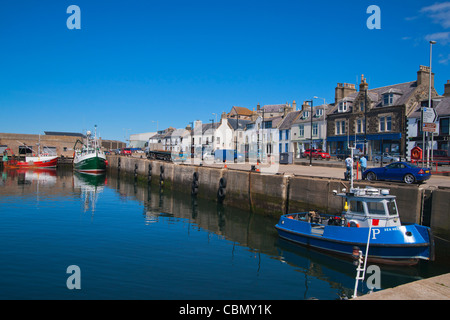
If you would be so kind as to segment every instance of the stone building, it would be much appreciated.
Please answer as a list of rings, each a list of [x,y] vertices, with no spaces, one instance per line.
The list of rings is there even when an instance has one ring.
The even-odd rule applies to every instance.
[[[45,135],[33,134],[0,133],[0,145],[3,150],[8,148],[16,155],[27,155],[38,154],[40,146],[41,153],[47,153],[53,155],[68,157],[73,157],[74,150],[73,148],[77,139],[82,140],[84,135],[80,133],[58,132],[45,132]]]
[[[430,71],[429,67],[420,66],[416,80],[404,83],[369,89],[366,79],[362,76],[358,92],[354,87],[341,85],[336,88],[335,105],[327,116],[327,132],[328,152],[332,154],[347,153],[349,146],[354,146],[370,157],[384,152],[407,157],[406,139],[407,117],[419,106],[421,101],[428,98],[429,75]],[[432,74],[432,97],[439,95],[434,88],[434,74]]]

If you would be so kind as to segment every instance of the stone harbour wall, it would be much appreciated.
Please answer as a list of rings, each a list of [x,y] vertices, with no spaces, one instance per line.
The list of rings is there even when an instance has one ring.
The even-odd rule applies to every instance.
[[[278,217],[283,214],[315,209],[327,213],[339,213],[343,210],[344,204],[342,197],[333,196],[333,190],[340,190],[344,188],[350,188],[348,182],[337,179],[277,174],[272,175],[249,171],[179,164],[161,161],[119,156],[108,156],[109,170],[130,176],[143,183],[149,183],[185,193],[195,193],[197,197],[219,201],[226,205],[252,211],[264,215]],[[432,196],[428,202],[427,217],[422,214],[423,208],[430,191],[416,186],[391,184],[387,185],[379,182],[369,184],[377,187],[389,189],[391,194],[396,196],[402,222],[407,223],[429,224],[430,227],[446,232],[450,232],[450,221],[449,208],[450,190],[441,189],[433,190]],[[355,181],[354,186],[365,187],[368,183]]]

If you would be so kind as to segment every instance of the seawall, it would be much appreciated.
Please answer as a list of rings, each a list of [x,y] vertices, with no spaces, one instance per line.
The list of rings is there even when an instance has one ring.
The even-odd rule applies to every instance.
[[[271,175],[251,171],[178,164],[155,160],[151,160],[120,156],[108,156],[109,170],[133,177],[140,182],[159,186],[186,193],[195,192],[197,197],[220,201],[225,205],[232,206],[262,214],[278,217],[282,214],[314,209],[319,209],[323,212],[332,213],[337,213],[343,210],[344,204],[342,198],[333,195],[331,191],[349,187],[349,183],[340,179],[277,174]],[[450,189],[428,189],[424,186],[410,185],[375,183],[364,181],[364,183],[354,182],[354,186],[361,186],[372,185],[377,187],[389,189],[391,194],[396,196],[402,222],[407,223],[415,223],[427,225],[443,234],[448,234],[450,230],[450,218],[449,209]]]

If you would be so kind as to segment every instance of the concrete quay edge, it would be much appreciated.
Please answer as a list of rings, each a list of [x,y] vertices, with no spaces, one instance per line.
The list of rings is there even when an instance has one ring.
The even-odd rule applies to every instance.
[[[351,299],[352,300],[450,300],[450,273],[420,280],[395,287],[375,292]]]

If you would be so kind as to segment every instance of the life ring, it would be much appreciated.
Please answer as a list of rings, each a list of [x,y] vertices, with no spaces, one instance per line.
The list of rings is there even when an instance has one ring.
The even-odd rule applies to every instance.
[[[347,227],[355,227],[359,228],[360,226],[358,222],[354,220],[351,220],[347,223]]]
[[[412,150],[412,152],[411,157],[416,160],[420,159],[421,158],[420,153],[421,152],[417,149],[416,149]]]

